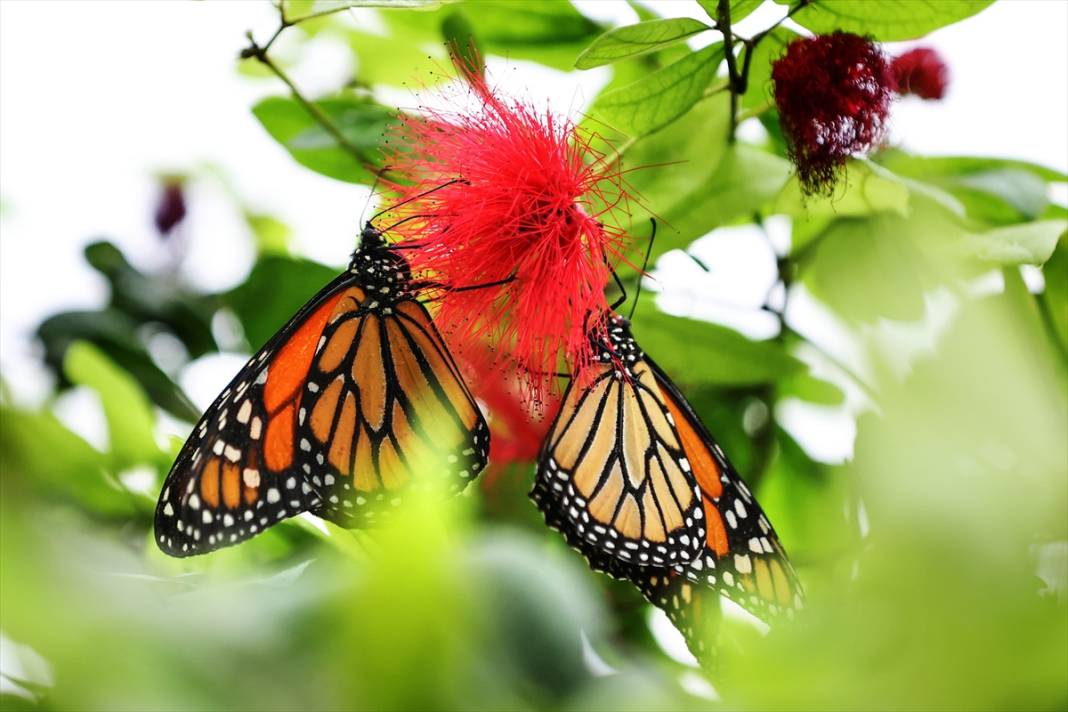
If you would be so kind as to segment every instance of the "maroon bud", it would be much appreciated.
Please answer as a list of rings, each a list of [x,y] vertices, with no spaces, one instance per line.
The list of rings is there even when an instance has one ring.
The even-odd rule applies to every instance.
[[[186,207],[182,182],[177,180],[167,180],[163,184],[157,203],[154,216],[154,222],[160,234],[166,236],[183,220],[186,214]]]
[[[876,44],[860,36],[839,31],[831,34],[798,39],[789,44],[784,55],[772,65],[776,104],[791,160],[795,163],[803,191],[807,194],[829,194],[845,162],[853,154],[865,152],[881,141],[885,131],[893,94],[894,80],[884,54]]]
[[[914,94],[926,100],[938,100],[944,97],[949,81],[949,70],[939,54],[933,49],[920,47],[911,50],[893,59],[891,66],[896,84],[896,91],[901,95]]]

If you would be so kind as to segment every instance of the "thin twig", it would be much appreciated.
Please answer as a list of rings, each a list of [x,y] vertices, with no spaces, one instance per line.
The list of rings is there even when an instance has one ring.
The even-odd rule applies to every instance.
[[[332,15],[347,9],[343,7],[333,8],[313,13],[294,19],[287,18],[285,14],[284,3],[280,2],[276,5],[279,13],[279,26],[264,45],[260,46],[249,31],[246,35],[250,44],[240,52],[241,59],[254,59],[261,63],[288,87],[293,97],[323,129],[332,137],[339,147],[355,159],[361,167],[376,175],[383,175],[387,169],[377,167],[361,148],[349,141],[333,121],[318,105],[306,98],[292,80],[268,55],[268,50],[285,30],[307,20]]]

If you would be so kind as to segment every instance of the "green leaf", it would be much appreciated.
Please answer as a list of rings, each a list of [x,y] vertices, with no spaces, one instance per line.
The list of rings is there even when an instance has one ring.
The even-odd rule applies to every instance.
[[[193,358],[218,349],[211,331],[211,321],[215,308],[210,298],[192,292],[171,278],[143,273],[132,266],[116,245],[106,241],[98,241],[87,245],[84,251],[86,261],[108,280],[111,291],[110,305],[140,323],[164,324],[179,338]]]
[[[64,364],[65,375],[74,383],[85,386],[95,391],[100,399],[108,426],[111,456],[118,469],[146,463],[159,463],[162,455],[154,437],[155,415],[149,401],[135,380],[120,368],[95,346],[87,342],[80,341],[73,344],[67,351]]]
[[[906,216],[909,206],[909,190],[903,181],[892,173],[874,163],[863,160],[853,160],[847,165],[842,183],[831,197],[817,196],[804,196],[796,176],[788,182],[775,203],[774,210],[794,217],[811,219],[866,215],[883,212],[892,212]]]
[[[779,59],[785,51],[786,46],[801,35],[784,27],[777,27],[762,39],[753,51],[746,90],[741,102],[743,107],[749,109],[760,107],[773,103],[774,89],[771,77],[773,63]]]
[[[656,255],[677,247],[684,247],[695,239],[739,218],[749,218],[759,209],[779,194],[790,175],[790,164],[783,159],[752,146],[741,143],[728,147],[716,170],[704,180],[697,183],[681,200],[660,213],[664,221],[663,232],[657,237]]]
[[[546,0],[535,3],[517,3],[510,0],[476,0],[459,6],[487,51],[512,58],[532,60],[563,71],[572,70],[576,56],[605,28],[580,13],[571,3],[564,0]]]
[[[914,0],[880,0],[876,3],[869,0],[815,0],[793,14],[791,20],[815,33],[819,34],[842,30],[884,41],[895,41],[919,38],[934,30],[954,23],[976,14],[991,4],[994,0],[940,0],[925,2]],[[795,4],[795,0],[775,0],[781,4]]]
[[[298,101],[292,98],[272,97],[261,101],[253,107],[253,113],[272,137],[284,146],[297,162],[321,174],[343,181],[369,184],[375,177],[358,158],[340,146],[334,137],[318,123]],[[325,114],[349,144],[361,151],[365,159],[380,163],[379,147],[384,135],[396,118],[396,111],[364,98],[344,95],[314,101],[315,106]]]
[[[731,0],[729,5],[730,9],[730,18],[731,24],[737,23],[749,15],[763,4],[764,0]],[[718,0],[698,0],[698,3],[711,19],[718,20]]]
[[[1068,354],[1068,240],[1062,237],[1052,256],[1043,267],[1043,273],[1045,280],[1045,289],[1041,297],[1055,333],[1059,340],[1064,351]]]
[[[672,316],[660,311],[647,301],[643,301],[636,314],[634,325],[635,336],[645,352],[680,384],[753,385],[779,381],[805,369],[804,364],[788,353],[779,341],[754,341],[725,326],[683,317]]]
[[[155,364],[144,345],[136,336],[141,325],[123,312],[111,308],[98,311],[83,311],[65,312],[51,316],[38,326],[36,336],[44,344],[46,365],[60,377],[62,387],[70,383],[65,379],[63,365],[67,350],[73,343],[83,340],[94,344],[127,373],[134,377],[155,403],[180,418],[190,421],[196,420],[199,413],[176,383]]]
[[[809,371],[802,371],[785,380],[779,384],[779,397],[794,397],[804,401],[819,405],[834,406],[840,405],[844,402],[845,394],[837,385],[816,377]]]
[[[717,69],[724,56],[723,43],[716,43],[696,52],[631,84],[604,94],[599,98],[596,107],[607,123],[633,136],[646,135],[666,126],[684,114],[703,98],[707,89],[716,75]]]
[[[129,516],[135,509],[133,501],[121,495],[121,488],[107,475],[108,459],[79,436],[68,429],[51,413],[27,411],[0,404],[0,419],[3,423],[0,433],[0,466],[5,474],[5,492],[11,493],[10,484],[20,478],[24,478],[33,486],[70,499],[86,509],[103,514]]]
[[[918,157],[896,150],[881,151],[875,158],[877,162],[897,174],[926,182],[947,192],[956,199],[969,217],[990,224],[1010,224],[1032,220],[1042,216],[1049,205],[1047,183],[1068,181],[1068,176],[1043,166],[1026,162],[993,158],[953,157]]]
[[[726,150],[726,135],[729,110],[729,95],[721,94],[703,101],[678,120],[661,130],[636,141],[625,154],[620,167],[628,171],[628,182],[636,195],[641,195],[641,204],[633,204],[631,210],[631,229],[639,234],[647,234],[650,215],[677,215],[695,208],[690,196],[697,186],[704,185],[716,172]],[[660,255],[672,246],[684,246],[700,235],[677,232],[669,225],[662,225],[663,231],[657,238],[652,255]]]
[[[245,219],[253,233],[259,254],[267,253],[288,254],[292,236],[292,232],[288,225],[270,215],[246,212]]]
[[[306,0],[287,0],[285,4],[287,9],[287,19],[292,23],[301,22],[306,17],[313,14],[328,11],[341,11],[356,8],[403,9],[431,10],[457,0]]]
[[[307,260],[279,255],[264,255],[255,264],[248,278],[240,285],[224,295],[223,300],[236,314],[244,329],[247,340],[253,349],[257,349],[268,341],[316,292],[337,276],[338,270]]]
[[[1068,229],[1068,220],[1046,220],[994,229],[981,233],[972,233],[963,239],[963,248],[966,253],[986,262],[991,262],[1001,265],[1042,264],[1050,258],[1060,239]]]
[[[485,71],[485,56],[483,51],[480,47],[471,25],[463,14],[459,12],[449,12],[442,21],[442,35],[453,56],[453,63],[462,63],[463,70],[473,76],[482,76]]]
[[[626,57],[643,55],[675,44],[711,28],[701,22],[688,18],[672,18],[652,20],[613,29],[598,38],[580,54],[575,63],[576,68],[587,69],[611,63]]]
[[[804,254],[799,265],[803,282],[810,292],[848,322],[867,323],[882,318],[896,320],[917,320],[924,314],[925,304],[924,291],[931,284],[927,265],[912,239],[917,226],[893,213],[879,213],[866,218],[847,218],[834,221]]]

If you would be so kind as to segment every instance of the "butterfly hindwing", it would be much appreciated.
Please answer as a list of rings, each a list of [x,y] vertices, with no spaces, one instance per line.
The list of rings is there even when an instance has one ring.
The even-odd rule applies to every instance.
[[[761,617],[800,607],[803,597],[799,581],[782,545],[767,517],[750,490],[697,416],[692,407],[659,367],[650,361],[659,388],[678,428],[681,440],[701,492],[707,530],[705,545],[701,556],[676,570],[695,583],[720,589],[722,593]]]

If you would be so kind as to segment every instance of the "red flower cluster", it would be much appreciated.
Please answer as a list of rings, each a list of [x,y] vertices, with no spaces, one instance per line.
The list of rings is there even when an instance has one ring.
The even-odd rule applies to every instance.
[[[795,40],[789,45],[784,56],[774,63],[772,71],[776,102],[791,158],[795,163],[802,186],[807,193],[826,193],[831,190],[840,170],[851,155],[865,151],[882,140],[893,96],[894,80],[886,59],[879,47],[863,37],[843,32]]]
[[[414,272],[443,285],[437,319],[461,348],[488,340],[499,345],[498,365],[516,366],[526,382],[524,390],[537,404],[551,390],[549,374],[560,370],[560,355],[578,373],[593,360],[589,331],[597,329],[606,307],[604,288],[622,253],[624,233],[612,225],[610,212],[628,198],[619,171],[591,147],[590,138],[569,121],[519,102],[498,98],[482,76],[464,70],[468,96],[447,98],[475,99],[475,111],[424,110],[424,116],[404,118],[390,140],[389,165],[400,201],[408,201],[394,212],[395,233],[417,248],[407,253]]]
[[[933,49],[920,47],[911,50],[893,59],[891,66],[896,85],[896,91],[900,94],[914,94],[926,100],[939,100],[944,97],[949,81],[949,70],[939,54]]]

